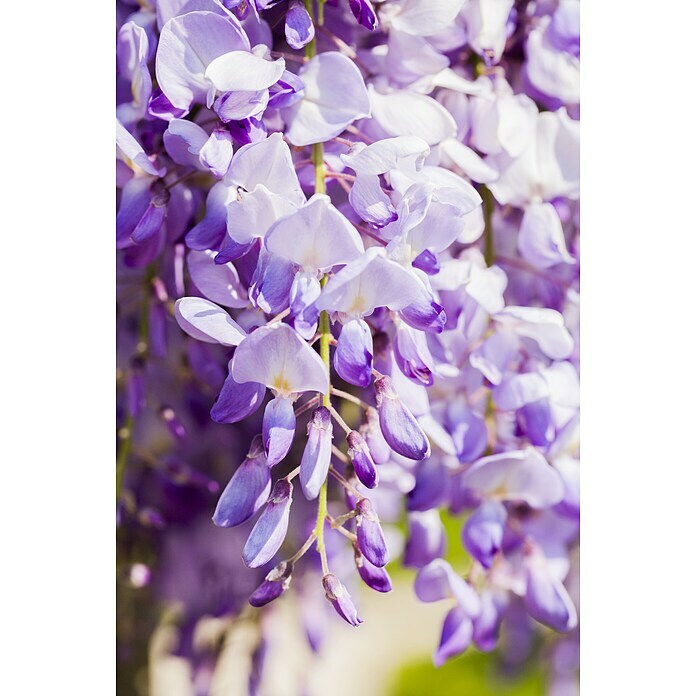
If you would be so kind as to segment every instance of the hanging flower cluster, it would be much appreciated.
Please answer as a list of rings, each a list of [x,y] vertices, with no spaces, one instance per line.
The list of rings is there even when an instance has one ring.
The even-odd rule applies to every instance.
[[[386,0],[315,0],[156,0],[136,10],[121,2],[118,38],[117,176],[119,188],[117,244],[123,269],[144,269],[149,295],[148,351],[137,351],[127,370],[129,428],[142,412],[143,364],[153,352],[168,355],[167,323],[172,312],[187,340],[187,369],[219,393],[208,397],[213,422],[220,424],[262,423],[247,441],[246,459],[229,452],[231,474],[211,518],[222,529],[247,524],[240,560],[267,573],[248,601],[257,608],[286,592],[304,564],[321,563],[316,585],[342,619],[356,627],[362,620],[350,594],[348,558],[362,582],[379,593],[392,590],[386,564],[397,559],[417,571],[414,590],[422,602],[444,601],[448,607],[434,660],[438,665],[470,646],[493,650],[505,619],[519,623],[520,612],[557,632],[570,632],[579,620],[565,581],[574,574],[579,525],[578,395],[579,3],[575,0]],[[462,517],[461,542],[472,560],[466,575],[459,574],[446,559],[442,510]],[[404,510],[407,530],[405,548],[388,543]],[[298,496],[314,511],[309,527],[304,511],[293,521]],[[171,407],[163,417],[171,429],[184,428]],[[288,541],[304,528],[303,540],[293,548]]]

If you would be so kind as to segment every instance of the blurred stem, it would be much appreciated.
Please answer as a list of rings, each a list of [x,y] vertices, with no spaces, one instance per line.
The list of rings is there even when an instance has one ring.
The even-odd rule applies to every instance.
[[[152,283],[156,275],[156,263],[151,263],[146,268],[144,279],[144,295],[141,307],[138,336],[138,341],[135,352],[137,357],[145,360],[148,351],[150,299]],[[129,413],[124,424],[118,431],[119,446],[116,464],[116,497],[117,503],[120,498],[122,490],[124,477],[132,444],[133,431],[135,423],[133,415]]]
[[[481,184],[480,191],[483,202],[484,221],[485,225],[484,232],[484,256],[488,266],[492,266],[495,261],[495,244],[493,227],[492,222],[492,215],[494,210],[495,202],[493,195],[487,186]]]

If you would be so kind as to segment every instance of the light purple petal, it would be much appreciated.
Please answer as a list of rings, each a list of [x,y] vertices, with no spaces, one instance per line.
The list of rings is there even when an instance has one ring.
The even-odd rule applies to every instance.
[[[266,237],[266,247],[270,252],[281,256],[306,269],[315,269],[325,271],[338,264],[345,264],[359,257],[364,251],[362,240],[356,229],[349,222],[333,205],[329,197],[322,194],[315,194],[306,204],[293,213],[277,221],[269,230]]]
[[[286,136],[293,145],[300,146],[326,141],[338,135],[355,120],[371,116],[370,102],[361,73],[352,60],[338,52],[333,51],[322,53],[314,57],[300,69],[299,75],[305,86],[303,97],[300,101],[288,108],[283,110],[282,114],[288,125]]]
[[[232,370],[235,380],[241,383],[251,381],[264,384],[282,396],[307,391],[315,391],[325,394],[328,389],[328,376],[326,368],[317,352],[312,349],[295,331],[286,324],[277,323],[256,329],[239,345],[233,357]]]
[[[574,264],[575,260],[568,252],[560,219],[554,206],[549,203],[537,203],[529,206],[526,210],[522,220],[518,240],[518,248],[523,258],[536,267],[544,269],[554,266],[560,263]]]
[[[305,7],[300,2],[292,2],[286,15],[285,26],[285,35],[288,45],[292,48],[298,50],[303,48],[314,38],[315,34],[314,26],[310,16]]]
[[[313,412],[308,428],[308,435],[300,466],[300,481],[305,497],[309,500],[314,500],[318,495],[322,485],[327,477],[331,457],[332,435],[333,430],[330,412],[326,407],[321,406]]]
[[[470,644],[473,634],[473,625],[471,619],[461,607],[457,606],[449,611],[445,619],[443,626],[439,645],[433,657],[433,661],[436,667],[441,667],[447,660],[464,652]]]
[[[267,404],[264,414],[263,423],[263,441],[268,460],[268,466],[273,467],[286,456],[292,444],[295,434],[296,420],[292,400],[285,397],[276,397]]]
[[[354,320],[343,325],[334,354],[333,364],[336,371],[341,378],[354,385],[364,387],[368,386],[372,378],[372,368],[373,346],[371,328],[362,320]]]
[[[210,85],[205,76],[206,69],[211,62],[223,54],[234,51],[250,51],[249,40],[235,17],[224,17],[213,12],[195,11],[170,19],[163,27],[160,35],[155,67],[158,85],[174,107],[188,109],[192,103],[205,103]]]
[[[231,318],[227,312],[217,305],[203,298],[185,297],[175,301],[175,316],[179,325],[187,334],[199,340],[210,343],[219,343],[226,346],[237,346],[246,336],[246,332]]]
[[[502,453],[485,457],[479,460],[462,475],[462,484],[484,498],[495,500],[523,501],[534,508],[542,509],[553,505],[561,501],[563,496],[563,483],[557,471],[549,465],[541,454],[533,448]]]

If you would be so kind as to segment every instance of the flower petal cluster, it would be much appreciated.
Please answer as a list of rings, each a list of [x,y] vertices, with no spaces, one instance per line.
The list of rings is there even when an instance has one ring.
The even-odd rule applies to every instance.
[[[257,0],[161,1],[122,18],[117,36],[117,247],[124,286],[136,277],[143,305],[124,318],[124,333],[140,327],[128,357],[123,401],[130,428],[148,413],[146,376],[167,368],[172,384],[181,384],[180,405],[158,404],[160,417],[181,449],[204,404],[215,429],[233,432],[236,448],[226,452],[229,480],[208,515],[221,534],[241,534],[238,554],[249,569],[260,569],[249,602],[267,612],[292,584],[327,599],[326,606],[351,626],[359,626],[355,581],[381,593],[392,590],[387,564],[398,562],[417,570],[414,590],[421,601],[449,604],[433,660],[438,666],[474,645],[486,652],[497,647],[501,626],[521,619],[528,634],[539,623],[563,634],[577,628],[575,551],[579,532],[579,49],[577,0],[520,4],[510,0],[345,0],[310,3]],[[454,566],[442,518],[443,510],[459,518],[468,568]],[[404,544],[392,543],[406,519]]]

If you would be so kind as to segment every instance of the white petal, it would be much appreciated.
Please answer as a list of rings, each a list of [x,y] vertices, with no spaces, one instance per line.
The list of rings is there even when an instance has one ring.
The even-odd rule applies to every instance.
[[[575,260],[568,252],[561,222],[556,209],[549,203],[533,204],[527,208],[523,217],[518,238],[518,248],[523,258],[533,265],[539,268],[548,268],[561,263],[574,264]]]
[[[494,316],[495,320],[515,331],[518,335],[530,338],[538,343],[540,350],[552,359],[561,360],[571,356],[575,342],[565,326],[563,316],[555,310],[546,308],[514,306],[508,306]]]
[[[499,386],[494,389],[492,393],[493,399],[497,407],[503,410],[516,410],[527,404],[546,398],[550,395],[550,388],[546,379],[538,371],[529,373],[515,374],[503,380]]]
[[[239,345],[233,357],[231,371],[234,379],[240,383],[251,381],[261,383],[274,390],[281,396],[308,391],[315,391],[326,394],[329,384],[328,372],[318,353],[311,348],[288,324],[277,323],[256,329]]]
[[[246,332],[231,318],[227,312],[217,305],[203,298],[185,297],[177,300],[175,306],[175,317],[180,327],[193,338],[210,343],[219,343],[226,346],[236,346],[245,338]]]
[[[429,145],[434,145],[448,138],[455,137],[457,129],[455,120],[442,105],[430,97],[405,90],[394,91],[387,94],[380,94],[370,85],[369,92],[373,118],[389,136],[419,136]]]
[[[293,145],[300,146],[326,141],[338,135],[353,121],[370,116],[370,102],[361,73],[352,60],[337,52],[328,52],[317,55],[301,68],[298,74],[305,86],[303,98],[291,107],[283,110],[282,114],[288,125],[286,136]]]
[[[359,258],[346,266],[328,281],[316,303],[318,309],[341,312],[350,316],[367,316],[373,312],[376,307],[385,306],[396,311],[403,308],[416,301],[425,290],[415,274],[397,263],[386,258],[385,251],[377,247],[371,247]]]
[[[342,162],[359,174],[379,175],[387,172],[397,167],[402,159],[414,157],[415,168],[418,170],[430,152],[428,144],[421,138],[414,136],[404,136],[384,139],[368,146],[355,147],[348,153],[340,156]]]
[[[455,139],[447,139],[440,144],[441,149],[451,161],[465,173],[469,178],[478,183],[488,184],[496,180],[499,175],[496,169],[492,167],[470,148],[459,141]]]
[[[248,40],[239,23],[234,17],[224,17],[213,12],[198,11],[188,13],[171,19],[163,26],[159,40],[156,61],[156,73],[158,85],[173,105],[178,108],[188,109],[193,102],[205,103],[209,83],[205,79],[205,70],[214,59],[225,53],[236,50],[250,50]]]
[[[535,508],[545,508],[560,502],[564,491],[562,479],[556,470],[548,464],[542,455],[536,449],[530,448],[525,450],[506,452],[482,458],[463,474],[462,485],[473,490],[486,499],[523,501]]]
[[[547,31],[541,28],[531,30],[526,45],[527,62],[525,66],[530,82],[539,90],[545,94],[559,99],[566,104],[577,104],[580,100],[580,62],[577,57],[555,48],[549,40]]]
[[[495,63],[499,61],[504,50],[507,37],[507,21],[514,4],[514,0],[469,0],[462,12],[466,25],[469,42],[474,51],[480,55],[488,54]]]
[[[201,169],[203,168],[199,158],[200,151],[209,139],[208,133],[198,125],[186,119],[171,118],[163,137],[166,151],[176,163]]]
[[[464,4],[465,0],[405,0],[399,4],[392,3],[399,10],[391,19],[391,25],[394,29],[419,36],[430,36],[448,28],[452,23]]]
[[[256,238],[263,238],[274,223],[281,218],[290,214],[297,210],[297,206],[284,196],[269,192],[265,186],[258,184],[250,194],[241,190],[238,194],[238,200],[231,202],[227,208],[227,227],[229,236],[235,241],[241,244],[249,242]]]
[[[243,146],[235,153],[228,173],[225,178],[225,183],[231,186],[240,186],[247,191],[253,191],[257,185],[263,184],[270,192],[286,196],[290,200],[298,205],[304,202],[305,198],[298,180],[294,167],[290,150],[280,133],[274,133],[267,138],[257,143],[253,143]]]
[[[209,64],[205,72],[205,76],[220,92],[243,91],[255,92],[266,89],[278,81],[285,69],[285,62],[283,58],[273,61],[268,61],[247,51],[233,51],[219,56]]]
[[[316,193],[306,204],[293,213],[277,221],[271,228],[266,237],[266,246],[269,251],[293,262],[306,269],[327,270],[337,264],[344,264],[360,256],[364,250],[362,240],[357,231],[345,217],[332,205],[328,196]]]

